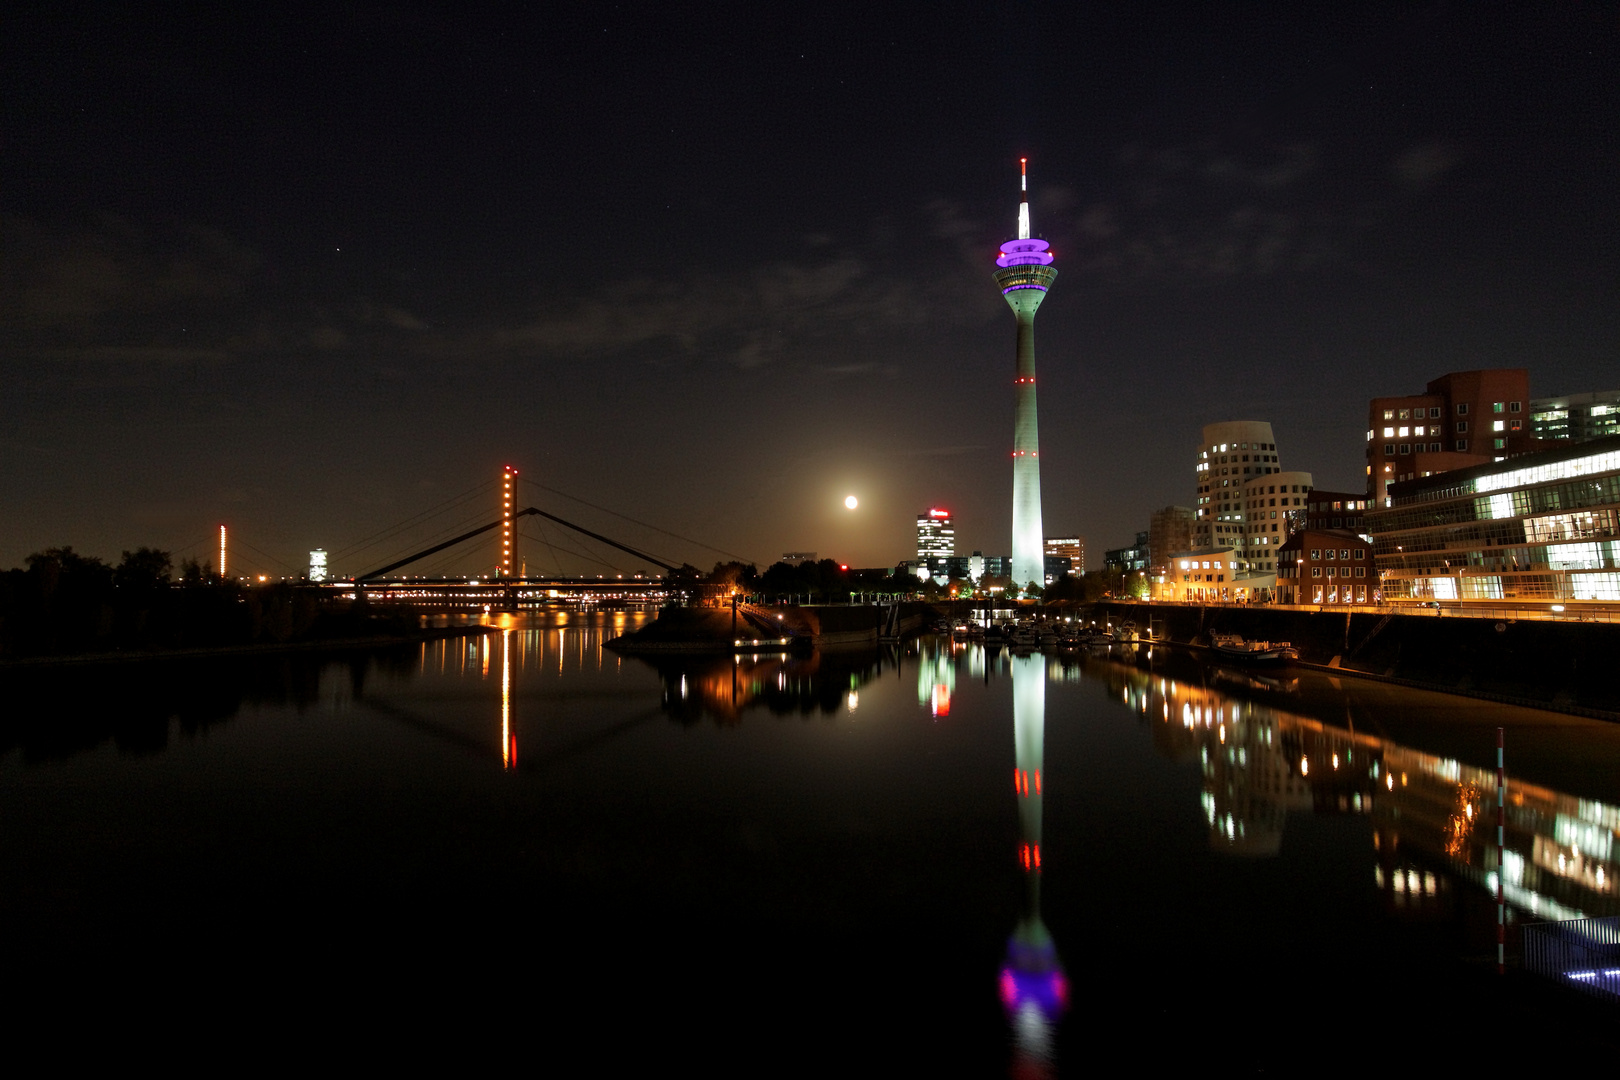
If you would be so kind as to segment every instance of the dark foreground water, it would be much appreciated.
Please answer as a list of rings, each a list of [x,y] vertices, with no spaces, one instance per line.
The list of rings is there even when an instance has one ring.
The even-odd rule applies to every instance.
[[[1590,1051],[1615,1044],[1620,1009],[1495,971],[1494,733],[1505,726],[1511,797],[1505,879],[1517,922],[1620,912],[1620,726],[1311,674],[1258,678],[1163,652],[1042,658],[924,639],[897,650],[793,658],[623,659],[599,645],[638,616],[517,620],[494,635],[322,662],[304,657],[8,674],[0,742],[0,921],[13,1031],[45,1022],[91,1033],[117,1025],[182,1057],[202,1033],[263,1055],[344,1054],[368,1063],[449,1052],[467,1068],[516,1058],[535,1070],[795,1072],[1109,1075],[1177,1062],[1227,1071],[1481,1060],[1505,1044]]]

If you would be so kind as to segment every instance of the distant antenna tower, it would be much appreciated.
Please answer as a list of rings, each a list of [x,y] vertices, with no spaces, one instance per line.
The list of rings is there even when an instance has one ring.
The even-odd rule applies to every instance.
[[[222,580],[226,577],[227,569],[227,528],[222,523],[219,527],[219,574]]]

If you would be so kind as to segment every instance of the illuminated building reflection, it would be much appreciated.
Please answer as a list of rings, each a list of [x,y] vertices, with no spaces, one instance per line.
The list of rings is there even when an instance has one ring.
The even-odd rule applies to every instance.
[[[918,699],[920,704],[928,708],[933,718],[949,717],[956,679],[956,658],[947,638],[946,643],[920,647],[918,657]]]
[[[1019,810],[1021,838],[1019,860],[1026,884],[1025,911],[1008,943],[1007,954],[1000,975],[1000,995],[1013,1029],[1015,1047],[1021,1074],[1044,1075],[1052,1065],[1052,1029],[1068,1006],[1069,988],[1057,951],[1041,915],[1043,769],[1046,675],[1044,659],[1036,654],[1011,657],[1014,713],[1015,763],[1014,788]]]
[[[1498,872],[1495,821],[1495,770],[1420,751],[1394,741],[1120,663],[1091,669],[1109,682],[1112,695],[1152,723],[1154,745],[1169,758],[1198,760],[1204,778],[1201,799],[1214,850],[1253,857],[1277,854],[1289,813],[1368,816],[1372,825],[1373,878],[1390,912],[1406,917],[1430,918],[1453,913],[1461,901],[1454,889],[1468,884],[1494,897]],[[1502,866],[1506,901],[1520,918],[1559,920],[1620,914],[1620,807],[1561,792],[1514,777],[1510,750]]]

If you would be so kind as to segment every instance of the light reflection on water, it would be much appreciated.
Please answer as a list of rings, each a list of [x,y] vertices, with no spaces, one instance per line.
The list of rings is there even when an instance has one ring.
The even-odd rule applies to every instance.
[[[1233,671],[1141,648],[1096,655],[1015,654],[928,638],[895,648],[807,655],[623,657],[601,645],[638,615],[495,619],[496,633],[330,663],[284,663],[209,692],[209,723],[197,727],[197,706],[161,697],[186,680],[155,679],[151,698],[94,699],[82,712],[93,727],[64,738],[61,723],[8,723],[3,763],[14,780],[22,761],[67,762],[120,733],[113,709],[144,710],[144,753],[180,745],[207,770],[194,774],[175,756],[177,788],[225,776],[231,786],[284,790],[322,761],[298,741],[318,733],[331,760],[388,761],[380,747],[419,747],[418,759],[395,761],[436,791],[432,814],[468,823],[432,857],[505,864],[502,896],[630,893],[682,911],[712,909],[779,929],[778,948],[829,925],[830,941],[909,941],[899,910],[928,927],[951,926],[900,953],[968,1006],[980,991],[1000,1015],[999,1037],[1026,1076],[1060,1069],[1097,1030],[1097,984],[1147,993],[1129,969],[1201,954],[1206,938],[1271,929],[1260,916],[1219,905],[1269,903],[1325,904],[1297,838],[1324,839],[1320,826],[1355,825],[1322,850],[1345,859],[1388,925],[1464,929],[1447,948],[1488,953],[1496,876],[1494,774],[1484,758],[1446,749],[1498,722],[1472,702],[1331,683],[1320,676]],[[1515,920],[1615,914],[1620,812],[1604,788],[1581,787],[1575,765],[1525,779],[1514,773],[1515,748],[1562,741],[1565,760],[1610,730],[1591,725],[1540,729],[1520,714],[1510,744],[1505,887]],[[230,774],[220,762],[239,723],[256,771]],[[1444,711],[1449,730],[1403,736],[1400,722],[1423,709]],[[1151,896],[1158,923],[1122,924],[1134,887]],[[32,785],[36,820],[49,821],[54,794],[47,778]],[[128,774],[103,756],[82,772],[102,783]],[[500,805],[502,833],[480,834],[480,805]],[[1287,927],[1275,930],[1281,950],[1321,945]],[[722,957],[703,951],[682,961],[728,970]],[[873,955],[862,946],[838,957],[852,971]],[[792,955],[813,966],[822,947],[810,943]],[[148,812],[133,798],[112,808],[123,815]],[[635,971],[640,953],[607,954]],[[151,735],[157,715],[175,740]],[[153,865],[184,865],[184,849]],[[453,784],[424,769],[456,769]]]

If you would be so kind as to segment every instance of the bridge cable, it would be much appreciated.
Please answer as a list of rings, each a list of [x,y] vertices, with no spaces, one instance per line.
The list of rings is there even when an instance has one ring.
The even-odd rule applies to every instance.
[[[430,535],[429,540],[436,541],[462,528],[472,522],[480,520],[487,515],[481,511],[465,516],[458,521],[447,525]],[[404,551],[423,541],[417,540],[403,548],[397,548],[387,557],[396,558]],[[404,562],[391,564],[397,566],[415,560],[405,558]],[[461,536],[460,539],[466,539],[477,532]],[[451,541],[452,544],[460,541]],[[481,529],[480,531],[487,531],[487,529]],[[492,525],[487,528],[496,527]],[[438,547],[431,550],[438,550]],[[429,550],[428,554],[433,553]],[[447,545],[439,545],[442,547]]]
[[[426,519],[445,512],[452,508],[494,488],[496,481],[490,480],[444,500],[429,508],[357,541],[349,546],[334,551],[331,556],[334,561],[356,555],[413,526],[420,524]]]
[[[230,541],[230,547],[244,547],[272,563],[292,572],[295,576],[302,572],[299,569],[249,544],[237,537],[233,537]]]
[[[567,553],[608,568],[619,574],[625,573],[623,568],[591,553],[588,549],[563,546],[563,550]],[[554,558],[556,558],[556,552],[549,540],[542,540],[552,552]],[[558,576],[566,576],[562,571],[560,560],[557,561]]]
[[[525,482],[543,490],[563,497],[600,511],[704,549],[724,555],[744,563],[758,565],[758,560],[706,544],[694,539],[630,517],[605,507],[592,503],[560,490],[520,476],[520,482]]]

